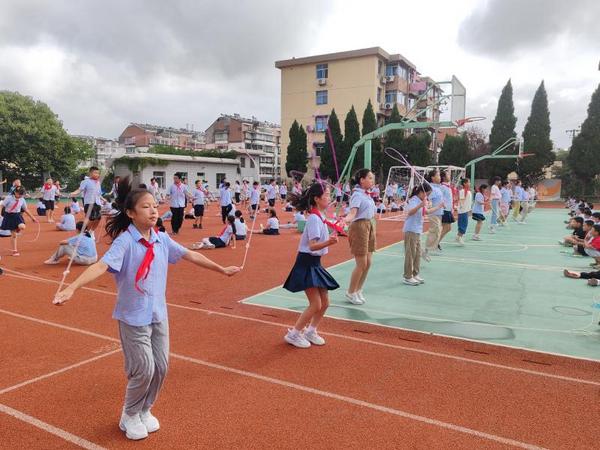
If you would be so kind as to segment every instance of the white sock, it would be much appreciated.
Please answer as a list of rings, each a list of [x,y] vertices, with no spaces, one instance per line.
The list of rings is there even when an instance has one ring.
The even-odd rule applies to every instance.
[[[307,333],[316,333],[317,328],[311,325],[307,328]]]
[[[290,330],[289,333],[292,337],[295,337],[299,335],[300,333],[300,331],[294,328]]]

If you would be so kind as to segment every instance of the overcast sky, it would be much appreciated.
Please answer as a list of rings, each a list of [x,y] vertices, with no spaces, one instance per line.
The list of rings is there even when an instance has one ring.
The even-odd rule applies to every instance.
[[[116,138],[130,121],[183,127],[192,123],[196,129],[205,129],[221,113],[237,113],[275,122],[280,122],[280,73],[274,66],[274,60],[376,46],[390,53],[400,53],[416,64],[420,72],[440,81],[455,74],[467,88],[467,115],[482,115],[489,118],[480,125],[489,131],[502,87],[512,78],[519,133],[525,125],[535,89],[544,79],[550,102],[552,138],[558,147],[568,147],[570,140],[564,130],[578,127],[584,119],[591,95],[600,81],[600,23],[600,0],[467,0],[418,2],[399,0],[361,1],[277,0],[229,1],[175,0],[3,0],[0,18],[0,90],[17,91],[48,103],[71,133]]]

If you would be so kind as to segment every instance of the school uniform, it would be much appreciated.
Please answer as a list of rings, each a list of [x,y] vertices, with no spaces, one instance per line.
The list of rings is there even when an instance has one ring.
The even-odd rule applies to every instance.
[[[250,194],[250,204],[252,211],[256,211],[257,210],[260,197],[260,190],[261,189],[257,188],[252,190]]]
[[[36,204],[37,210],[38,217],[39,216],[46,216],[46,208],[45,204],[41,201],[38,201],[37,206]]]
[[[57,261],[63,257],[72,257],[73,263],[80,265],[89,265],[94,264],[97,260],[97,253],[95,240],[86,232],[80,237],[77,235],[70,238],[67,245],[60,245],[55,253],[50,257],[55,261]]]
[[[243,222],[238,218],[236,218],[234,222],[235,228],[235,232],[236,240],[245,240],[247,235],[247,228],[244,222]]]
[[[263,234],[270,235],[279,235],[279,221],[278,219],[274,217],[270,217],[267,221],[267,226],[268,227],[263,230]]]
[[[26,209],[26,202],[24,198],[17,199],[12,196],[7,196],[4,200],[4,213],[2,222],[0,229],[12,231],[18,231],[19,225],[25,223],[21,213]]]
[[[228,245],[231,238],[234,232],[232,226],[228,224],[224,228],[221,233],[218,237],[209,237],[209,242],[215,246],[215,248],[220,248],[225,247]]]
[[[421,245],[420,238],[423,231],[423,226],[425,211],[425,205],[421,210],[417,210],[413,215],[406,217],[403,227],[405,252],[404,271],[404,278],[408,280],[419,274],[420,268]],[[416,195],[410,198],[405,209],[409,211],[415,208],[423,201]]]
[[[78,202],[72,202],[70,207],[72,212],[72,213],[77,214],[81,211],[81,209]]]
[[[270,207],[274,207],[276,198],[277,192],[275,186],[271,185],[267,185],[266,187],[267,197],[268,203]]]
[[[585,248],[585,251],[588,256],[595,257],[595,258],[600,257],[600,236],[596,237],[595,237],[591,240],[590,244],[593,248]]]
[[[334,290],[340,287],[336,280],[321,266],[321,257],[329,252],[327,247],[320,250],[314,251],[310,251],[310,241],[315,240],[322,242],[329,240],[329,232],[327,226],[319,215],[315,214],[310,214],[307,220],[303,233],[301,237],[296,260],[283,286],[287,290],[293,292],[303,291],[309,288],[321,288],[329,290]]]
[[[167,373],[169,348],[169,330],[165,295],[167,282],[168,264],[176,264],[188,251],[169,237],[166,233],[150,231],[150,240],[146,242],[133,224],[116,238],[102,260],[108,267],[109,272],[114,274],[118,288],[117,299],[112,318],[118,320],[121,343],[125,359],[125,369],[128,379],[124,405],[124,412],[130,416],[149,410],[154,403]],[[136,282],[136,275],[150,251],[153,251],[154,257],[145,275]]]
[[[476,222],[480,222],[485,221],[484,210],[484,202],[485,200],[483,194],[478,191],[475,196],[474,202],[472,210],[472,219],[476,221]]]
[[[501,198],[501,194],[500,190],[496,184],[491,186],[490,196],[491,204],[491,213],[490,226],[494,226],[498,224],[499,206]]]
[[[431,251],[437,249],[442,230],[441,228],[443,212],[443,208],[439,208],[428,216],[429,222],[429,228],[426,243],[426,250]],[[440,184],[430,183],[432,189],[429,195],[429,199],[431,203],[432,207],[436,207],[443,203],[443,196]]]
[[[529,211],[529,205],[530,195],[528,191],[524,189],[522,189],[520,193],[521,215],[521,222],[525,222],[524,221]]]
[[[240,202],[241,198],[241,187],[240,185],[236,183],[234,186],[234,190],[235,202],[238,203]]]
[[[462,189],[459,192],[458,219],[458,233],[461,235],[465,235],[468,227],[469,217],[469,213],[472,208],[472,193],[470,190]]]
[[[361,256],[375,251],[375,229],[374,220],[376,208],[373,200],[363,188],[356,187],[350,199],[349,205],[351,209],[357,208],[357,212],[349,228],[348,239],[350,246],[351,254],[355,256]]]
[[[283,184],[280,186],[279,193],[282,200],[285,200],[287,196],[287,186],[284,184]]]
[[[444,205],[442,217],[442,224],[451,224],[455,222],[453,214],[453,195],[451,187],[447,184],[441,184],[440,186],[442,193]]]
[[[170,202],[170,209],[172,213],[171,224],[173,233],[178,233],[183,223],[184,217],[184,213],[186,202],[186,198],[188,191],[188,187],[181,182],[172,184],[169,190]]]
[[[75,218],[73,214],[64,214],[61,218],[61,222],[57,224],[57,228],[62,231],[74,231],[76,228],[76,223]]]
[[[83,195],[84,207],[84,211],[87,216],[88,208],[92,208],[90,213],[89,220],[92,221],[97,221],[101,219],[101,207],[102,203],[100,199],[101,197],[101,188],[99,180],[94,180],[90,178],[86,178],[80,183],[79,190]]]
[[[231,194],[230,189],[223,187],[220,190],[220,202],[221,210],[222,222],[225,223],[227,216],[232,209]]]
[[[196,188],[193,192],[193,201],[194,215],[196,218],[203,217],[204,213],[205,203],[205,195],[203,189]]]
[[[42,200],[47,210],[54,210],[55,206],[55,201],[56,195],[58,191],[57,187],[53,185],[49,186],[45,184],[41,189],[42,193]]]
[[[520,186],[515,186],[513,193],[513,201],[512,205],[513,211],[513,218],[515,221],[520,213],[521,205],[521,204],[520,200],[522,195],[523,188]]]
[[[500,209],[502,216],[506,218],[508,216],[510,203],[511,199],[511,193],[510,189],[506,188],[501,188],[500,191],[501,198],[500,199]]]

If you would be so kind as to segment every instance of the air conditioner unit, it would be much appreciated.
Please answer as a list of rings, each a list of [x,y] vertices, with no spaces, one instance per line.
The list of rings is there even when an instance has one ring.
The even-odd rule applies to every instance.
[[[319,85],[322,86],[326,85],[327,83],[327,79],[325,78],[320,78],[317,80]]]
[[[386,78],[386,82],[392,82],[394,81],[394,77],[392,74],[392,76],[388,76],[384,77]]]
[[[386,110],[392,109],[393,108],[393,104],[391,103],[385,103],[384,107],[385,107]]]

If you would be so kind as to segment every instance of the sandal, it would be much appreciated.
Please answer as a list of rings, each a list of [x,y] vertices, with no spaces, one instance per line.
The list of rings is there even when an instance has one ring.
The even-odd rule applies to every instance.
[[[21,254],[17,251],[12,251],[12,255],[11,256],[15,257],[19,257],[20,255]]]
[[[199,243],[195,243],[190,246],[190,249],[194,250],[198,250],[203,248],[204,247],[204,243],[200,242]]]

